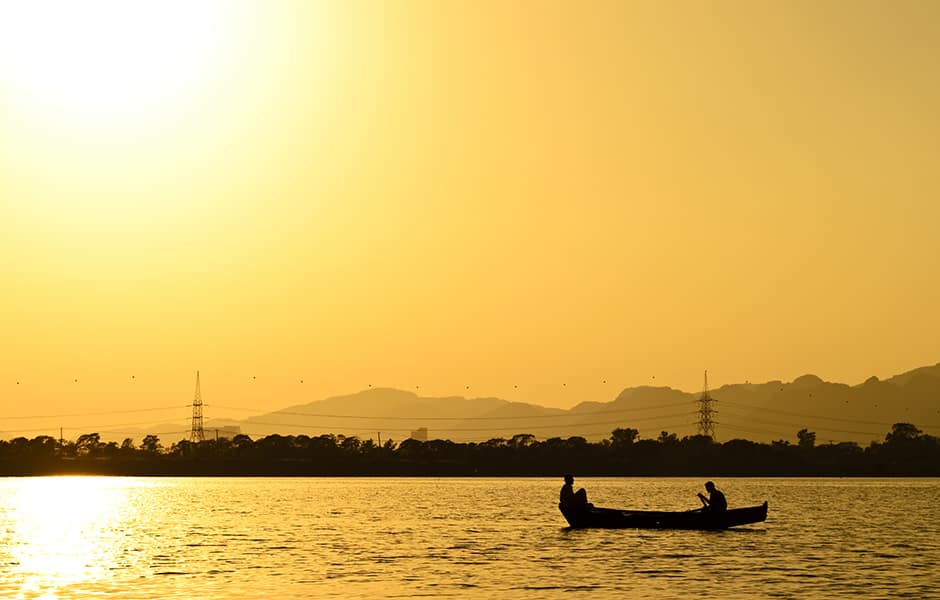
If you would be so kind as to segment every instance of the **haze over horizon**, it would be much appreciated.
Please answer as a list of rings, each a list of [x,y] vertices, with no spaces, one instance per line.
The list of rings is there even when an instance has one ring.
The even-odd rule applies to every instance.
[[[228,2],[135,4],[101,0],[77,8],[40,1],[0,4],[0,429],[14,429],[8,418],[187,405],[198,368],[206,401],[265,411],[382,385],[437,396],[489,396],[559,408],[611,399],[624,388],[650,384],[697,392],[707,368],[711,385],[793,379],[808,373],[854,386],[873,375],[882,379],[940,361],[940,169],[940,3],[813,3],[508,3]]]
[[[610,397],[582,400],[569,407],[548,407],[536,401],[526,403],[496,396],[476,396],[469,392],[435,395],[419,389],[407,390],[378,386],[327,397],[308,397],[295,404],[277,404],[277,398],[251,406],[234,406],[228,398],[216,396],[212,389],[200,392],[207,435],[233,425],[254,439],[273,434],[333,434],[372,439],[405,439],[415,428],[427,427],[432,438],[456,441],[481,441],[533,431],[536,438],[583,436],[591,440],[604,439],[617,427],[639,427],[642,436],[654,436],[665,430],[681,436],[696,434],[699,393],[666,386],[641,384],[614,391]],[[932,435],[940,433],[940,413],[934,400],[940,391],[940,364],[919,367],[884,379],[873,376],[858,385],[827,381],[809,373],[791,380],[728,382],[708,387],[720,420],[716,429],[717,439],[740,438],[763,441],[792,438],[799,429],[808,428],[829,439],[867,443],[881,439],[892,424],[910,421]],[[62,414],[3,415],[0,419],[0,439],[60,434],[70,439],[85,433],[99,432],[105,440],[139,439],[154,433],[169,441],[190,436],[191,400],[184,405],[175,399],[160,407],[133,405],[114,411],[73,412]]]

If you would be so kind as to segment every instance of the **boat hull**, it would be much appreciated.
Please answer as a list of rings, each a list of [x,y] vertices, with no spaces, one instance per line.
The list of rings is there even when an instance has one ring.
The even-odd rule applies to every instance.
[[[700,510],[693,510],[681,512],[637,511],[593,507],[576,510],[565,509],[559,505],[560,510],[572,528],[625,528],[718,530],[765,521],[767,514],[767,501],[758,506],[731,509],[720,512],[711,512]]]

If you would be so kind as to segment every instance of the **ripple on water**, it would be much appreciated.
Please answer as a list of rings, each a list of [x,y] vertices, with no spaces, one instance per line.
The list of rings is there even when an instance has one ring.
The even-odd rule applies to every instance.
[[[570,530],[555,509],[559,482],[553,479],[230,479],[40,478],[0,481],[0,597],[69,599],[103,594],[111,598],[172,598],[445,597],[510,595],[514,597],[567,598],[578,591],[595,597],[632,596],[671,598],[699,595],[703,589],[719,589],[722,598],[795,597],[940,598],[940,540],[924,523],[938,523],[939,480],[727,479],[720,484],[734,505],[770,501],[771,510],[766,524],[725,532]],[[597,505],[674,509],[686,508],[702,484],[697,479],[579,479]],[[44,498],[84,498],[64,513],[59,505]]]

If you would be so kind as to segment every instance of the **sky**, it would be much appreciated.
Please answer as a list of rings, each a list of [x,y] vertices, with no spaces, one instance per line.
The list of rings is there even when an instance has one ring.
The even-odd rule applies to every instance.
[[[710,384],[788,380],[807,373],[850,384],[940,362],[940,69],[940,3],[926,1],[508,2],[489,1],[293,2],[0,1],[0,430],[52,424],[17,417],[75,413],[93,421],[189,417],[186,410],[135,417],[91,413],[188,405],[199,369],[207,416],[224,416],[212,404],[259,412],[377,386],[414,390],[423,395],[489,396],[566,408],[585,400],[612,400],[623,387],[655,384],[697,391],[707,368]]]

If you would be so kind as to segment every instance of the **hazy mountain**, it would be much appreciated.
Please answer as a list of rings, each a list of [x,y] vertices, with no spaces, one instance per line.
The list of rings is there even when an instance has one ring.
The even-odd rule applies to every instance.
[[[857,386],[826,382],[813,375],[804,375],[790,383],[772,382],[757,385],[743,384],[723,386],[713,391],[719,413],[716,417],[721,438],[748,437],[755,439],[785,438],[795,429],[805,427],[817,433],[817,441],[837,440],[854,440],[864,442],[882,438],[894,422],[911,422],[929,433],[940,436],[940,364],[902,374],[884,381],[872,377]]]
[[[329,433],[376,438],[381,431],[384,439],[402,440],[410,436],[411,431],[421,427],[440,432],[444,429],[440,424],[445,423],[451,426],[459,419],[478,417],[514,404],[508,401],[495,398],[435,397],[420,397],[416,393],[388,388],[371,388],[354,394],[329,398],[287,408],[248,419],[243,422],[243,430],[251,435],[266,435],[272,433],[288,433],[314,435]]]
[[[682,436],[696,434],[700,392],[686,392],[666,387],[643,386],[624,389],[611,402],[584,401],[569,410],[550,408],[496,398],[423,397],[414,392],[385,388],[375,388],[292,406],[242,421],[217,420],[207,423],[207,432],[212,426],[239,425],[243,432],[255,438],[275,433],[316,435],[331,433],[366,438],[401,441],[421,426],[428,429],[429,439],[439,438],[457,441],[483,441],[493,438],[510,438],[516,434],[531,434],[540,439],[578,435],[593,440],[607,438],[615,427],[631,427],[639,430],[642,438],[655,438],[663,430]],[[882,439],[894,422],[911,422],[931,435],[940,435],[940,364],[912,370],[884,380],[873,377],[856,386],[829,382],[809,373],[788,382],[776,381],[725,385],[710,391],[718,441],[740,438],[762,441],[781,439],[795,442],[798,429],[806,428],[817,433],[817,442],[854,440],[863,443]],[[169,424],[126,437],[142,437],[146,432],[166,433],[166,442],[175,440],[181,430],[188,430],[188,424]]]
[[[146,427],[123,427],[119,429],[103,428],[99,433],[103,442],[115,441],[120,442],[127,438],[134,440],[135,444],[139,444],[146,435],[153,434],[158,436],[166,446],[181,439],[188,439],[191,428],[191,423],[170,423],[157,424]],[[242,422],[232,419],[207,419],[204,423],[204,429],[207,439],[213,437],[216,429],[221,429],[225,427],[241,427]]]
[[[700,392],[689,393],[667,387],[642,386],[624,389],[610,402],[584,401],[567,411],[495,398],[423,397],[408,391],[378,388],[298,405],[245,421],[242,429],[255,436],[271,433],[338,433],[375,438],[381,431],[384,439],[402,440],[419,427],[428,427],[430,438],[444,438],[458,441],[506,438],[527,432],[540,439],[581,435],[593,440],[607,437],[615,427],[634,427],[645,437],[655,437],[663,430],[683,436],[696,433]],[[776,439],[796,440],[796,432],[804,427],[816,432],[819,442],[853,440],[865,443],[882,438],[893,422],[909,421],[929,432],[940,435],[940,365],[916,369],[881,382],[874,377],[857,386],[829,382],[809,373],[787,383],[779,381],[725,385],[711,391],[718,440],[742,438],[765,441]]]

